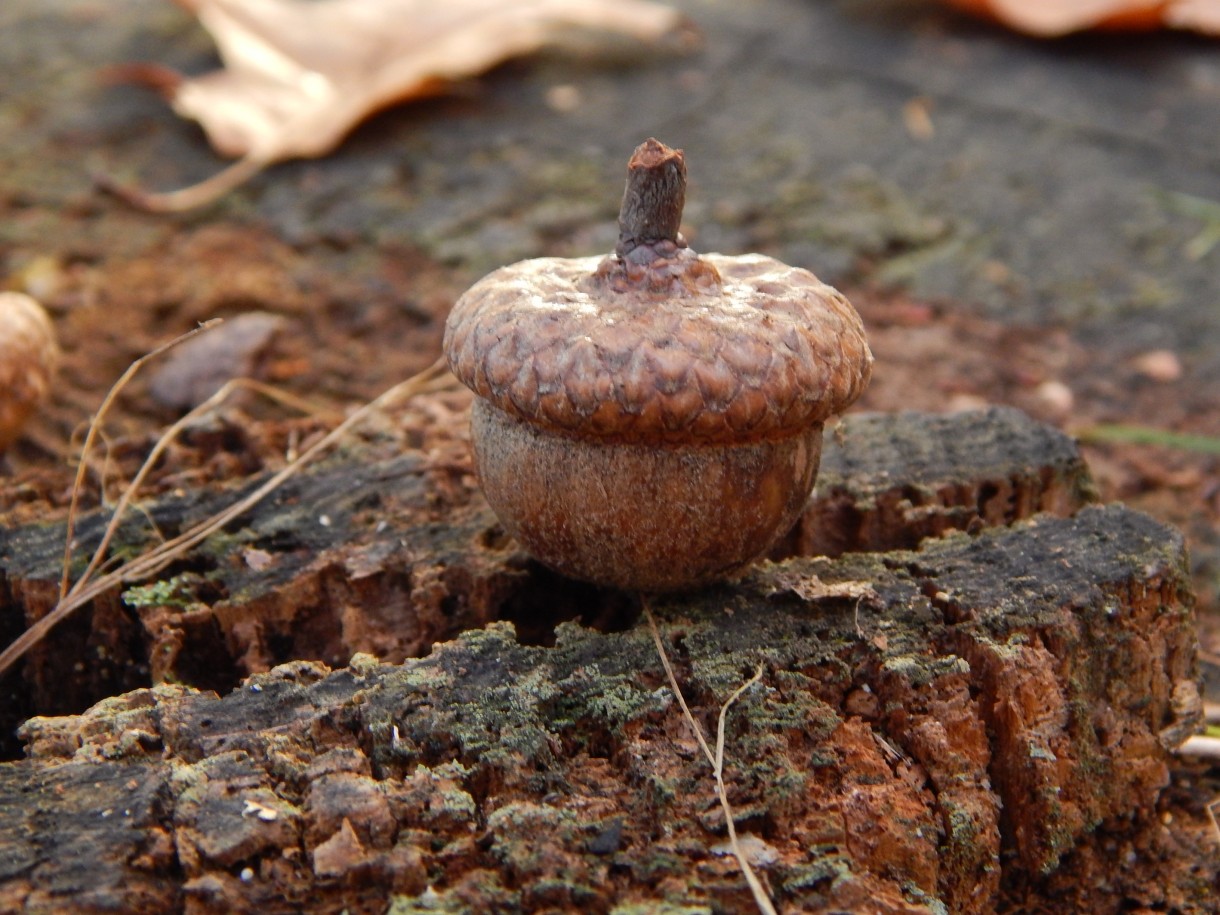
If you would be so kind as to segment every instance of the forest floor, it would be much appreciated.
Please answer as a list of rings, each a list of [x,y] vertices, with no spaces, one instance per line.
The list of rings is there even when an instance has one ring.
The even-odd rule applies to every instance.
[[[83,431],[109,386],[134,360],[205,319],[264,313],[255,345],[218,371],[261,379],[312,404],[305,415],[247,394],[172,448],[147,482],[147,495],[233,483],[282,465],[348,412],[435,360],[447,310],[468,284],[492,267],[527,255],[596,253],[610,247],[625,155],[648,134],[686,149],[692,179],[689,236],[700,250],[760,250],[812,269],[844,290],[865,320],[876,361],[874,380],[855,410],[953,411],[991,404],[1013,405],[1080,438],[1103,501],[1121,501],[1183,530],[1190,550],[1208,699],[1220,699],[1220,285],[1216,189],[1220,157],[1202,123],[1220,100],[1220,67],[1211,44],[1185,36],[1091,38],[1039,45],[928,7],[767,0],[748,13],[692,0],[679,4],[705,32],[705,50],[681,59],[612,56],[588,66],[560,55],[500,67],[470,92],[379,115],[332,158],[277,167],[212,208],[176,218],[137,213],[92,187],[94,171],[168,187],[196,180],[218,165],[199,134],[139,90],[101,85],[98,68],[141,57],[200,71],[210,65],[209,43],[186,15],[168,3],[17,0],[0,15],[0,59],[15,76],[0,110],[8,142],[0,153],[0,286],[30,291],[55,318],[63,354],[52,402],[0,465],[0,523],[7,527],[64,517]],[[114,501],[162,431],[187,405],[168,370],[199,374],[180,350],[158,358],[118,397],[86,481],[85,504]],[[1184,764],[1170,793],[1197,795],[1215,785],[1214,772]],[[911,124],[911,101],[931,116],[932,134]]]

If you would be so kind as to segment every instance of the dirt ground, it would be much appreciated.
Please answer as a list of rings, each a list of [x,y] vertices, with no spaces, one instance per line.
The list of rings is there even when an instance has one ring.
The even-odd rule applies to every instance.
[[[842,287],[865,319],[877,365],[872,385],[855,409],[945,411],[1007,403],[1079,436],[1104,501],[1120,500],[1184,530],[1191,551],[1209,699],[1220,699],[1220,335],[1220,247],[1205,244],[1215,227],[1220,160],[1200,116],[1220,103],[1220,67],[1211,44],[1184,36],[1076,40],[1039,46],[935,10],[913,11],[900,4],[767,2],[749,14],[691,0],[681,5],[705,31],[706,47],[693,58],[660,61],[632,53],[585,66],[562,56],[504,66],[459,96],[383,114],[331,159],[278,167],[215,207],[179,218],[136,213],[91,187],[92,170],[166,187],[200,178],[217,165],[198,134],[144,93],[99,85],[95,69],[107,63],[152,57],[197,72],[211,65],[208,40],[170,4],[19,1],[0,13],[0,58],[15,75],[0,115],[8,140],[0,159],[0,285],[35,293],[55,318],[63,355],[53,399],[0,466],[0,524],[10,526],[62,517],[69,499],[83,430],[111,384],[134,360],[204,319],[266,313],[266,335],[227,371],[256,377],[309,403],[306,414],[247,395],[171,449],[150,480],[148,493],[226,484],[281,465],[347,412],[435,360],[447,309],[467,285],[492,266],[524,256],[597,252],[610,247],[624,158],[650,132],[688,151],[692,180],[689,236],[702,250],[763,250],[810,268]],[[182,414],[165,367],[184,365],[172,352],[147,367],[112,408],[86,483],[86,505],[115,500],[165,426]],[[1173,866],[1217,852],[1199,805],[1216,787],[1215,770],[1183,765],[1165,796],[1163,819],[1193,824],[1154,851]],[[1117,424],[1210,437],[1211,453],[1176,445],[1103,442],[1105,429]],[[935,136],[913,140],[902,114],[913,98],[929,104]],[[575,87],[582,108],[566,115],[554,108],[555,87]],[[1147,910],[1172,911],[1174,901],[1149,894]]]

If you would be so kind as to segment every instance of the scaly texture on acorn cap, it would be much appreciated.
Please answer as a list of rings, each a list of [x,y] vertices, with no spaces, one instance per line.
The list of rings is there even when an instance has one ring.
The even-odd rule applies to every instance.
[[[578,437],[635,443],[725,443],[781,438],[839,413],[856,400],[870,379],[872,360],[860,319],[845,297],[809,272],[764,256],[695,255],[683,247],[675,253],[714,269],[692,271],[698,279],[665,292],[617,291],[604,277],[615,258],[534,259],[497,270],[474,285],[456,303],[446,326],[444,348],[451,370],[465,385],[507,413],[536,425]],[[673,272],[693,273],[686,263]]]

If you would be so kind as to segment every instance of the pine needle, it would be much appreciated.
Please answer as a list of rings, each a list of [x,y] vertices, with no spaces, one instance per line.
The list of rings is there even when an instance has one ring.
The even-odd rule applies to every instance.
[[[232,381],[164,433],[140,472],[124,492],[86,571],[48,614],[33,624],[0,654],[1,675],[69,614],[117,585],[146,578],[180,557],[237,517],[249,510],[344,436],[364,418],[398,400],[421,392],[446,372],[444,360],[440,359],[416,375],[394,386],[354,412],[335,428],[249,494],[232,505],[114,570],[91,581],[139,483],[160,454],[193,414],[219,402],[240,385]]]
[[[753,676],[732,693],[719,710],[715,753],[711,750],[701,728],[691,712],[678,683],[655,620],[646,599],[641,595],[641,602],[657,651],[673,692],[681,708],[686,722],[712,768],[718,798],[724,813],[731,849],[740,866],[758,908],[765,915],[777,915],[774,905],[750,863],[738,840],[732,808],[728,798],[723,775],[725,732],[728,711],[738,698],[762,678],[763,668],[760,662]]]
[[[1220,455],[1220,436],[1178,432],[1149,426],[1125,424],[1101,424],[1073,430],[1074,436],[1085,443],[1108,443],[1153,445],[1210,455]]]
[[[187,340],[222,323],[224,319],[212,319],[141,356],[131,363],[107,393],[90,423],[81,448],[81,456],[69,504],[66,526],[65,548],[60,587],[60,601],[68,594],[68,576],[80,495],[83,489],[84,476],[87,471],[89,456],[96,438],[100,433],[104,418],[120,393],[146,362]],[[96,558],[84,575],[91,573],[97,562]],[[0,662],[0,673],[6,668]]]

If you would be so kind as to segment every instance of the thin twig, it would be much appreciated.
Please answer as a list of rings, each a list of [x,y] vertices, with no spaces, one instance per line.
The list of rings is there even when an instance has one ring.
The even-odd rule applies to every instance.
[[[776,915],[776,911],[766,891],[749,862],[747,857],[738,840],[733,811],[729,802],[723,775],[723,761],[726,717],[730,706],[747,690],[761,680],[763,669],[761,662],[757,667],[754,675],[734,692],[721,708],[718,721],[716,757],[714,772],[718,795],[725,818],[731,848],[740,865],[757,905],[765,915]]]
[[[300,399],[253,380],[240,378],[229,380],[211,396],[191,410],[165,430],[148,455],[139,470],[121,494],[106,529],[89,565],[67,594],[72,594],[84,587],[104,555],[124,516],[130,502],[167,447],[176,439],[180,432],[198,418],[222,403],[234,391],[240,389],[252,390],[307,413],[316,412],[316,408]],[[65,561],[65,581],[67,573]]]
[[[166,192],[154,192],[122,184],[107,176],[99,175],[94,180],[98,188],[117,197],[135,208],[148,212],[161,213],[184,212],[215,201],[249,180],[271,164],[263,157],[248,155],[233,162],[209,177],[193,185]]]
[[[728,710],[737,700],[743,694],[751,687],[762,679],[763,666],[760,662],[756,668],[754,675],[737,689],[722,706],[718,718],[716,751],[714,765],[718,778],[722,774],[723,770],[725,735],[727,715]]]
[[[1220,737],[1216,737],[1201,735],[1193,735],[1185,740],[1175,751],[1180,755],[1194,756],[1212,760],[1220,760]]]
[[[223,319],[216,318],[208,321],[141,356],[132,362],[110,389],[91,421],[81,449],[81,458],[72,490],[67,516],[65,546],[60,587],[60,601],[67,595],[70,564],[79,499],[88,465],[88,458],[105,416],[121,391],[146,362],[187,340],[222,323]],[[91,563],[89,573],[96,563]],[[5,666],[0,664],[0,672]]]
[[[659,630],[646,600],[641,596],[643,611],[649,623],[654,643],[672,689],[682,710],[684,717],[690,725],[692,732],[710,765],[715,769],[716,765],[715,755],[708,745],[701,729],[696,723],[679,686],[668,656],[663,644]]]
[[[641,595],[642,608],[649,624],[654,643],[673,692],[679,703],[686,721],[713,770],[718,798],[725,816],[731,850],[737,860],[759,910],[766,915],[777,915],[776,909],[738,841],[732,808],[728,798],[723,776],[725,732],[728,710],[740,696],[761,679],[764,668],[760,662],[753,676],[736,690],[720,708],[717,729],[716,749],[713,753],[686,702],[675,675],[655,620],[646,599]]]
[[[59,622],[72,612],[118,584],[142,579],[158,571],[259,502],[326,449],[340,439],[355,425],[371,413],[392,403],[398,398],[416,394],[445,372],[445,361],[438,360],[428,368],[391,388],[354,412],[338,426],[245,497],[222,511],[94,581],[84,584],[80,583],[45,616],[33,624],[0,654],[0,675],[4,672]],[[91,569],[97,566],[91,561]]]

